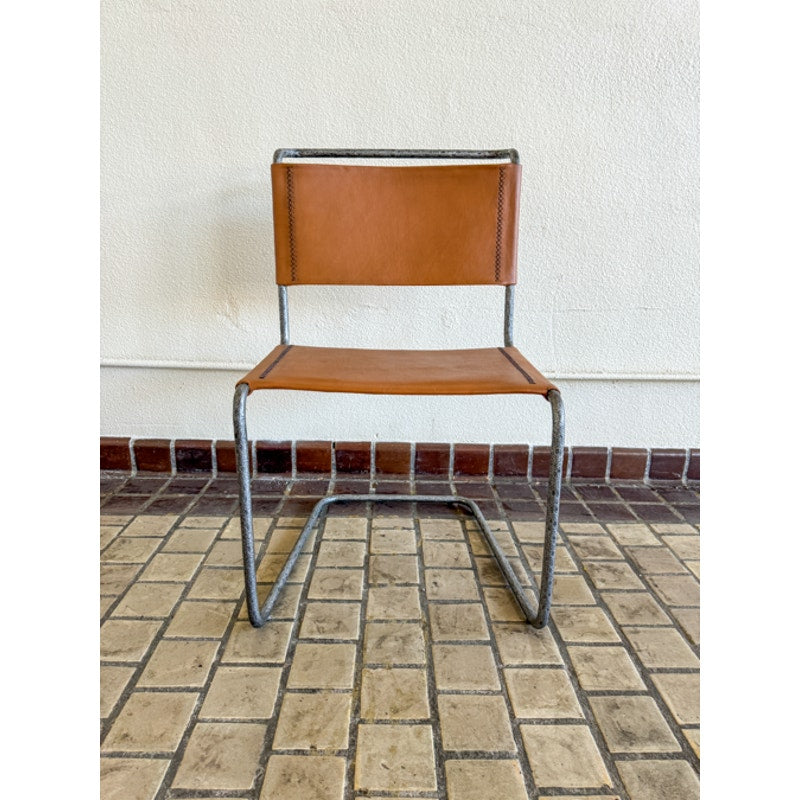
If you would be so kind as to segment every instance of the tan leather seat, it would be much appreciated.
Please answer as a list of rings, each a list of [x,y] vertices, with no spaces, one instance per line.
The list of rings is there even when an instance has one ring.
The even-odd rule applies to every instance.
[[[468,395],[518,393],[546,395],[555,386],[540,374],[514,346],[460,350],[376,350],[279,345],[238,383],[246,383],[251,391],[262,389],[277,389],[407,395]]]

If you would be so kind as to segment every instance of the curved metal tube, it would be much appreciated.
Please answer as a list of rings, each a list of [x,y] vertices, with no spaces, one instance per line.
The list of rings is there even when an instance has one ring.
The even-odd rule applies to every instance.
[[[378,158],[463,159],[467,160],[498,159],[506,158],[512,163],[519,164],[519,156],[516,149],[492,150],[463,150],[387,149],[326,149],[304,148],[280,148],[275,151],[273,157],[273,163],[280,163],[288,158]]]
[[[548,623],[552,597],[554,575],[563,465],[564,443],[564,412],[562,399],[559,390],[550,390],[546,396],[551,406],[552,416],[552,432],[548,492],[546,513],[542,573],[539,596],[539,611],[536,619],[532,624],[538,628],[544,628]]]
[[[249,385],[241,384],[236,387],[233,408],[233,417],[237,471],[239,482],[240,504],[240,518],[244,571],[248,610],[251,624],[257,627],[263,626],[264,620],[258,612],[258,600],[256,584],[254,540],[252,520],[252,502],[250,482],[251,469],[246,424],[246,400],[249,393]]]
[[[387,502],[448,503],[466,507],[474,517],[528,621],[535,625],[538,617],[509,561],[498,544],[477,504],[470,499],[453,495],[437,496],[364,494],[348,494],[323,497],[314,507],[302,531],[263,605],[259,607],[256,589],[255,563],[247,554],[254,551],[252,531],[252,520],[248,523],[242,522],[243,540],[243,552],[245,556],[245,581],[247,589],[248,615],[253,627],[261,627],[267,621],[294,567],[311,532],[328,506],[338,502]]]
[[[240,518],[246,594],[249,620],[254,627],[262,627],[268,619],[301,553],[310,533],[330,505],[339,502],[384,502],[447,503],[464,506],[475,518],[481,531],[528,622],[538,629],[548,624],[552,596],[561,487],[564,444],[564,421],[563,404],[558,390],[552,390],[546,395],[552,410],[552,441],[542,569],[539,593],[538,610],[533,607],[509,561],[497,542],[476,502],[468,498],[455,495],[389,495],[385,494],[333,495],[322,498],[314,507],[299,537],[263,605],[259,604],[257,585],[250,477],[251,473],[246,424],[246,402],[250,387],[241,383],[235,390],[233,416],[240,498]],[[535,585],[523,560],[523,566],[535,592]]]

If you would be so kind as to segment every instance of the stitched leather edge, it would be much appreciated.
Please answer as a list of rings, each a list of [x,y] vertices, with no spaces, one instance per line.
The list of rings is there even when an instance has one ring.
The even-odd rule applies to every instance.
[[[297,278],[297,262],[294,223],[294,194],[293,171],[292,167],[288,167],[286,171],[287,200],[289,244],[290,256],[291,278],[292,282],[296,282]]]
[[[286,347],[268,367],[259,375],[259,379],[264,379],[277,365],[286,355],[293,346],[294,345],[287,345]]]
[[[497,215],[496,238],[495,265],[495,282],[499,282],[500,278],[501,259],[502,251],[502,234],[504,218],[503,217],[505,185],[505,169],[500,167],[498,179],[498,196]]]
[[[533,380],[528,374],[513,358],[504,348],[497,348],[501,353],[502,355],[506,357],[509,361],[525,378],[529,384],[536,385],[536,381]]]

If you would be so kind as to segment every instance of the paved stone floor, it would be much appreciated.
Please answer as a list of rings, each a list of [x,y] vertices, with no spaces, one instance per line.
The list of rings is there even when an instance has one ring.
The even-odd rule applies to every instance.
[[[103,800],[208,797],[302,800],[403,797],[475,800],[542,798],[689,800],[699,794],[699,498],[697,486],[572,485],[565,490],[551,626],[541,632],[526,626],[474,523],[449,507],[345,504],[334,508],[300,559],[272,622],[256,631],[245,617],[235,482],[228,477],[180,476],[128,477],[104,472],[101,476],[101,782]],[[528,564],[537,580],[543,540],[543,485],[510,480],[484,482],[386,481],[370,485],[382,492],[448,493],[454,490],[480,500],[482,509],[524,583]],[[328,491],[363,492],[371,482],[351,476],[331,482],[318,477],[255,481],[256,528],[262,597],[280,568],[316,498]]]

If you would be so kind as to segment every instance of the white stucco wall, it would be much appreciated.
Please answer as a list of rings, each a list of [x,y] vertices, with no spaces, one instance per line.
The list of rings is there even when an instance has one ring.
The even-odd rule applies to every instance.
[[[566,403],[568,444],[691,448],[699,445],[698,112],[698,15],[695,0],[293,0],[107,0],[102,5],[102,132],[101,435],[151,437],[232,438],[230,410],[234,382],[278,341],[268,165],[276,147],[518,148],[524,166],[515,344],[547,375],[561,384]],[[509,442],[544,441],[548,410],[522,398],[400,398],[262,392],[250,401],[254,438]],[[291,290],[293,341],[299,344],[429,347],[502,344],[502,291],[495,288],[360,288],[304,287]]]

